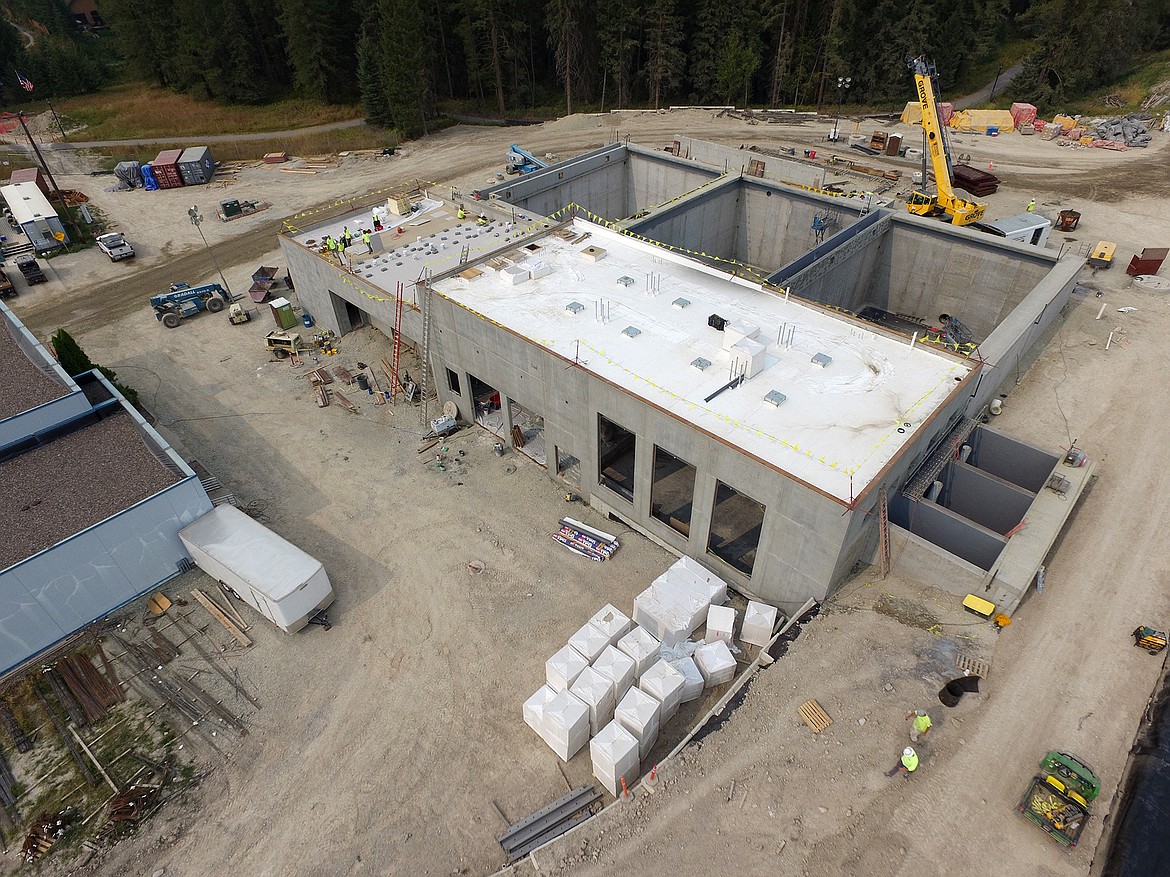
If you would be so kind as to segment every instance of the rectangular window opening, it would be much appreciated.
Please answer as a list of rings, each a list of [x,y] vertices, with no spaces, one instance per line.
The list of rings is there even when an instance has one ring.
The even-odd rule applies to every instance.
[[[458,373],[449,368],[446,369],[447,381],[449,390],[457,395],[461,393],[461,385]]]
[[[599,483],[609,488],[630,502],[634,502],[634,470],[636,451],[636,437],[634,433],[598,414],[598,423]]]
[[[714,507],[712,512],[707,551],[739,571],[750,577],[752,573],[766,509],[763,504],[721,482],[717,482]]]
[[[654,466],[651,491],[651,511],[653,516],[684,536],[689,537],[696,472],[695,467],[657,446],[654,450]]]

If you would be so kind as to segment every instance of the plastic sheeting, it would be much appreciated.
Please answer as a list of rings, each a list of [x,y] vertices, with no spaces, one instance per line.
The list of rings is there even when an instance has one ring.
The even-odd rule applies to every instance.
[[[568,689],[576,680],[581,673],[590,663],[570,645],[566,645],[546,661],[546,680],[549,687],[558,692]]]
[[[900,121],[905,124],[920,125],[922,120],[922,112],[920,103],[917,101],[908,101],[902,113]],[[947,125],[954,114],[953,105],[950,103],[936,103],[941,118],[942,124]]]
[[[640,758],[645,761],[658,738],[661,718],[661,704],[655,697],[637,688],[631,688],[616,707],[614,719],[618,722],[638,740]]]
[[[136,161],[124,161],[119,163],[115,166],[114,173],[116,177],[124,182],[132,188],[143,187],[143,175],[140,162]]]
[[[693,657],[687,657],[670,661],[671,666],[684,676],[685,682],[680,694],[680,704],[695,700],[701,697],[705,687],[705,680]]]
[[[595,735],[612,720],[616,703],[612,680],[592,667],[587,667],[568,690],[589,707],[589,729],[591,735]]]
[[[603,674],[612,681],[616,700],[620,700],[634,683],[635,663],[630,657],[614,646],[608,646],[593,664],[594,669]]]
[[[733,641],[733,635],[736,617],[736,612],[734,608],[727,606],[711,606],[708,610],[705,637],[706,642],[720,640],[730,645]]]
[[[696,650],[694,659],[702,674],[707,687],[712,687],[731,681],[734,676],[736,662],[726,643],[720,640],[713,642],[705,643]]]
[[[562,760],[567,762],[589,742],[589,711],[588,706],[568,691],[562,691],[557,693],[544,709],[544,740]]]
[[[592,662],[610,643],[609,637],[589,621],[570,637],[569,644],[584,657],[587,661]]]
[[[543,738],[544,734],[544,712],[549,702],[555,697],[556,693],[547,684],[542,686],[523,704],[523,715],[525,723]]]
[[[610,645],[616,644],[619,639],[628,632],[631,626],[631,619],[625,614],[612,605],[607,603],[601,610],[590,619],[591,623],[601,631],[608,639]]]
[[[637,738],[616,721],[612,720],[590,741],[590,747],[593,775],[615,797],[620,793],[623,778],[627,788],[636,780],[640,769],[639,746]]]
[[[762,647],[767,644],[772,635],[778,616],[778,611],[776,607],[754,601],[749,601],[746,608],[740,636],[742,642]]]
[[[619,640],[618,648],[633,660],[635,665],[634,676],[639,679],[657,660],[660,644],[659,640],[642,627],[635,627]]]
[[[662,704],[661,722],[665,723],[675,715],[681,703],[682,693],[687,681],[684,675],[664,659],[660,659],[640,678],[639,687],[644,691],[657,699]]]
[[[949,122],[950,127],[958,131],[984,134],[990,127],[996,127],[1001,133],[1013,130],[1015,126],[1010,110],[966,110],[954,113]]]

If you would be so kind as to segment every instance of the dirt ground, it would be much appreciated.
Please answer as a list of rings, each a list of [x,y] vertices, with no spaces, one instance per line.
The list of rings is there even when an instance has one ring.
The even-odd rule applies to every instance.
[[[476,429],[449,442],[444,472],[416,449],[424,428],[414,408],[379,406],[353,392],[361,413],[316,408],[301,370],[268,359],[261,346],[266,319],[236,327],[204,314],[169,332],[157,325],[144,300],[169,280],[210,281],[215,271],[185,213],[192,193],[104,193],[105,176],[69,182],[85,191],[142,252],[138,261],[112,265],[94,250],[50,260],[52,280],[9,302],[41,338],[67,324],[94,360],[118,370],[160,422],[242,499],[266,499],[272,527],[322,560],[339,592],[331,631],[313,628],[290,638],[257,623],[254,648],[228,658],[261,704],[244,739],[197,757],[213,770],[187,807],[168,807],[134,838],[81,863],[50,856],[40,870],[50,874],[490,874],[505,864],[496,838],[506,826],[589,778],[587,753],[564,766],[521,721],[521,703],[543,680],[543,661],[605,601],[623,607],[671,562],[665,551],[630,532],[613,560],[597,565],[569,553],[548,538],[566,509],[601,524],[596,515],[566,502],[541,469],[511,452],[497,458],[489,435]],[[729,723],[662,769],[663,788],[605,812],[516,872],[646,875],[720,873],[1047,875],[1089,875],[1127,754],[1163,662],[1133,648],[1128,633],[1139,623],[1165,627],[1168,571],[1160,538],[1170,521],[1170,476],[1158,465],[1164,442],[1152,425],[1170,420],[1170,393],[1160,375],[1170,308],[1163,295],[1133,287],[1123,272],[1131,252],[1166,243],[1160,198],[1170,185],[1164,135],[1147,151],[1068,150],[1032,137],[959,137],[955,147],[1002,174],[1006,185],[989,200],[991,217],[1019,213],[1032,196],[1046,213],[1070,206],[1083,213],[1080,230],[1053,245],[1118,241],[1118,267],[1086,277],[1063,322],[994,425],[1054,451],[1074,439],[1098,465],[1097,479],[1050,559],[1045,593],[1031,596],[1001,634],[955,610],[953,599],[899,569],[883,582],[869,569],[850,582],[777,663],[759,673]],[[233,289],[244,286],[255,264],[281,264],[273,235],[283,217],[418,178],[471,189],[492,180],[516,131],[453,127],[393,158],[351,157],[312,177],[250,166],[232,186],[198,195],[208,234]],[[569,156],[621,135],[654,147],[681,132],[731,144],[819,145],[832,122],[756,126],[699,112],[568,118],[522,132],[531,151]],[[1049,748],[1073,750],[1096,768],[1105,786],[1080,847],[1067,855],[1015,813],[1014,805]],[[906,741],[906,711],[929,704],[936,722],[919,772],[909,781],[883,776]],[[991,662],[984,690],[946,711],[934,696],[960,653]],[[340,364],[374,363],[388,349],[384,337],[366,329],[341,341]],[[273,208],[249,219],[221,225],[211,214],[213,199],[264,198]],[[815,736],[797,719],[796,705],[816,697],[835,723]]]

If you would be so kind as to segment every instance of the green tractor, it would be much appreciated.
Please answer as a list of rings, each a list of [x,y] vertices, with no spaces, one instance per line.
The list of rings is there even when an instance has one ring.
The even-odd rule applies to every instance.
[[[1048,753],[1041,764],[1041,772],[1034,777],[1030,786],[1018,805],[1018,811],[1045,830],[1055,840],[1071,851],[1075,847],[1090,816],[1089,805],[1100,793],[1100,783],[1093,770],[1078,758],[1070,754],[1054,750]]]

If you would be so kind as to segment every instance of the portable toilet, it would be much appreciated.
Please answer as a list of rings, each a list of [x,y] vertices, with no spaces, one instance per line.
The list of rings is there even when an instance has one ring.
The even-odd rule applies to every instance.
[[[292,304],[288,299],[281,297],[271,301],[270,305],[274,320],[278,328],[284,330],[292,328],[298,324],[298,318],[294,312]]]

